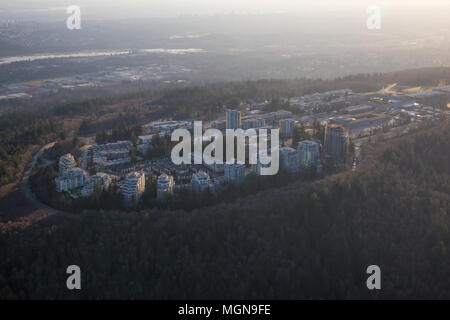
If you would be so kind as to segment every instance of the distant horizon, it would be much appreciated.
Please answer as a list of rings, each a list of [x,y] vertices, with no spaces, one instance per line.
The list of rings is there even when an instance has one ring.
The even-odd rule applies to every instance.
[[[133,18],[172,18],[185,15],[204,16],[238,14],[236,15],[273,14],[288,13],[294,15],[309,12],[331,12],[359,10],[363,10],[371,5],[377,5],[394,13],[409,12],[440,11],[442,7],[450,9],[450,2],[443,0],[393,0],[389,1],[363,0],[319,0],[315,1],[301,0],[204,0],[111,0],[81,0],[76,2],[64,0],[46,0],[37,2],[29,0],[19,0],[12,3],[0,3],[0,15],[4,16],[13,15],[23,15],[31,20],[33,14],[37,19],[63,13],[69,5],[79,5],[85,11],[87,19],[119,20]]]

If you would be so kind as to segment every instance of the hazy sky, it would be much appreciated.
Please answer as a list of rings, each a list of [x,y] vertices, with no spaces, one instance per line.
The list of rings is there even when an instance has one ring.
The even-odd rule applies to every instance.
[[[0,10],[4,14],[10,12],[41,12],[62,11],[69,5],[79,5],[89,13],[100,18],[125,18],[134,16],[139,17],[159,17],[178,16],[184,14],[196,15],[234,13],[273,13],[298,12],[324,10],[330,11],[343,10],[349,10],[366,7],[372,4],[378,4],[386,8],[394,10],[408,10],[412,9],[423,10],[440,7],[444,10],[450,10],[450,0],[16,0],[12,1],[6,0],[0,0]]]

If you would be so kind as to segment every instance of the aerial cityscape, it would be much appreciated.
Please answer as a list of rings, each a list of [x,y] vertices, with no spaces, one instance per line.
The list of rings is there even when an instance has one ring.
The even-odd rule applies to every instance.
[[[0,4],[0,300],[146,300],[170,318],[217,318],[248,315],[280,318],[283,311],[301,309],[301,300],[450,300],[450,60],[450,5],[447,1],[261,0],[179,0],[81,1],[77,4],[55,0],[29,1]]]
[[[294,177],[314,174],[318,177],[345,169],[346,163],[354,171],[363,159],[361,152],[365,144],[369,143],[371,137],[376,139],[383,136],[402,136],[413,130],[450,117],[450,110],[439,107],[440,103],[429,105],[430,101],[448,101],[450,94],[450,86],[443,86],[422,90],[418,88],[400,87],[394,85],[375,93],[355,93],[349,88],[305,95],[300,97],[282,98],[282,102],[298,113],[281,109],[273,112],[263,112],[272,101],[255,102],[250,104],[239,103],[240,110],[227,109],[225,114],[207,122],[202,129],[215,128],[224,132],[228,129],[267,129],[279,129],[283,146],[279,148],[281,170]],[[170,136],[174,130],[182,128],[193,131],[193,122],[184,119],[152,122],[141,126],[138,131],[143,133],[132,140],[115,141],[104,144],[84,144],[74,150],[79,156],[77,160],[70,152],[55,159],[44,155],[38,159],[42,164],[39,170],[45,170],[54,163],[58,163],[58,175],[55,179],[56,192],[69,194],[73,199],[90,197],[96,188],[103,190],[110,189],[112,182],[116,184],[125,205],[138,205],[146,189],[145,180],[156,183],[154,196],[161,205],[180,190],[190,190],[199,194],[207,190],[213,194],[218,193],[230,184],[240,186],[248,175],[259,176],[261,163],[250,165],[220,162],[193,164],[175,165],[170,158],[169,149],[155,157],[153,153],[161,139],[170,144]],[[315,108],[330,108],[330,112],[314,112]],[[153,144],[153,137],[157,137],[157,142]],[[245,146],[249,150],[249,140]],[[37,185],[36,188],[47,187]]]

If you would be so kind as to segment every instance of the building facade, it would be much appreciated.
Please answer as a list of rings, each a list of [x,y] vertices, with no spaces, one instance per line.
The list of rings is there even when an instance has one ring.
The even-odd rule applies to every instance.
[[[233,129],[235,130],[241,128],[241,112],[237,110],[227,110],[226,119],[226,129]]]
[[[326,126],[325,139],[324,146],[325,144],[325,151],[330,155],[334,157],[339,157],[337,158],[343,157],[346,151],[349,140],[349,135],[348,131],[346,127],[340,124],[334,124],[330,124]]]
[[[91,146],[89,149],[89,155],[91,160],[92,158],[92,163],[98,171],[99,170],[105,168],[110,168],[114,166],[120,165],[131,161],[130,152],[132,145],[131,141],[119,141],[117,142]]]
[[[317,142],[309,140],[305,140],[298,143],[298,149],[297,147],[298,157],[298,161],[300,168],[301,169],[305,169],[310,168],[317,165],[317,163],[319,160],[319,145]]]
[[[76,162],[72,154],[67,154],[60,157],[58,167],[59,171],[59,175],[62,176],[66,173],[71,169],[75,167],[76,167]]]
[[[145,173],[141,172],[132,172],[126,176],[126,178],[122,187],[122,194],[124,199],[126,203],[137,203],[140,199],[145,190]]]
[[[103,190],[105,190],[109,188],[112,182],[112,181],[111,177],[107,174],[100,172],[95,175],[91,177],[89,183],[82,188],[81,192],[83,197],[88,197],[92,194],[96,187],[98,187]]]
[[[212,185],[210,177],[207,173],[201,170],[199,172],[192,175],[191,183],[193,191],[199,193],[212,188]]]
[[[56,192],[67,192],[77,188],[82,187],[89,182],[89,177],[88,173],[80,168],[74,167],[69,170],[62,175],[55,179],[56,187]]]
[[[280,136],[285,139],[291,138],[293,134],[294,129],[296,124],[296,121],[292,119],[284,119],[280,120]]]
[[[164,173],[158,177],[157,182],[157,200],[161,202],[165,201],[166,200],[168,196],[173,194],[174,185],[175,185],[173,177]]]
[[[151,148],[152,143],[153,135],[147,135],[143,136],[138,136],[137,141],[137,148],[136,146],[137,151],[145,155],[145,154],[149,148]]]
[[[265,119],[259,118],[251,118],[246,120],[245,120],[243,124],[242,125],[242,129],[245,130],[253,128],[258,128],[263,127],[267,124],[266,123]]]

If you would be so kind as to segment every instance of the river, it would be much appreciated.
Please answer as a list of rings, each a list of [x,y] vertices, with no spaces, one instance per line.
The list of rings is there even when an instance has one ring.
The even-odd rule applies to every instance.
[[[154,49],[122,50],[106,50],[90,51],[70,53],[37,54],[33,55],[14,56],[8,57],[0,57],[0,65],[8,64],[16,62],[29,62],[33,61],[46,59],[67,58],[82,58],[91,57],[108,56],[119,55],[142,54],[153,54],[157,53],[162,54],[175,54],[202,53],[207,52],[206,50],[197,48],[173,49],[156,48]]]

